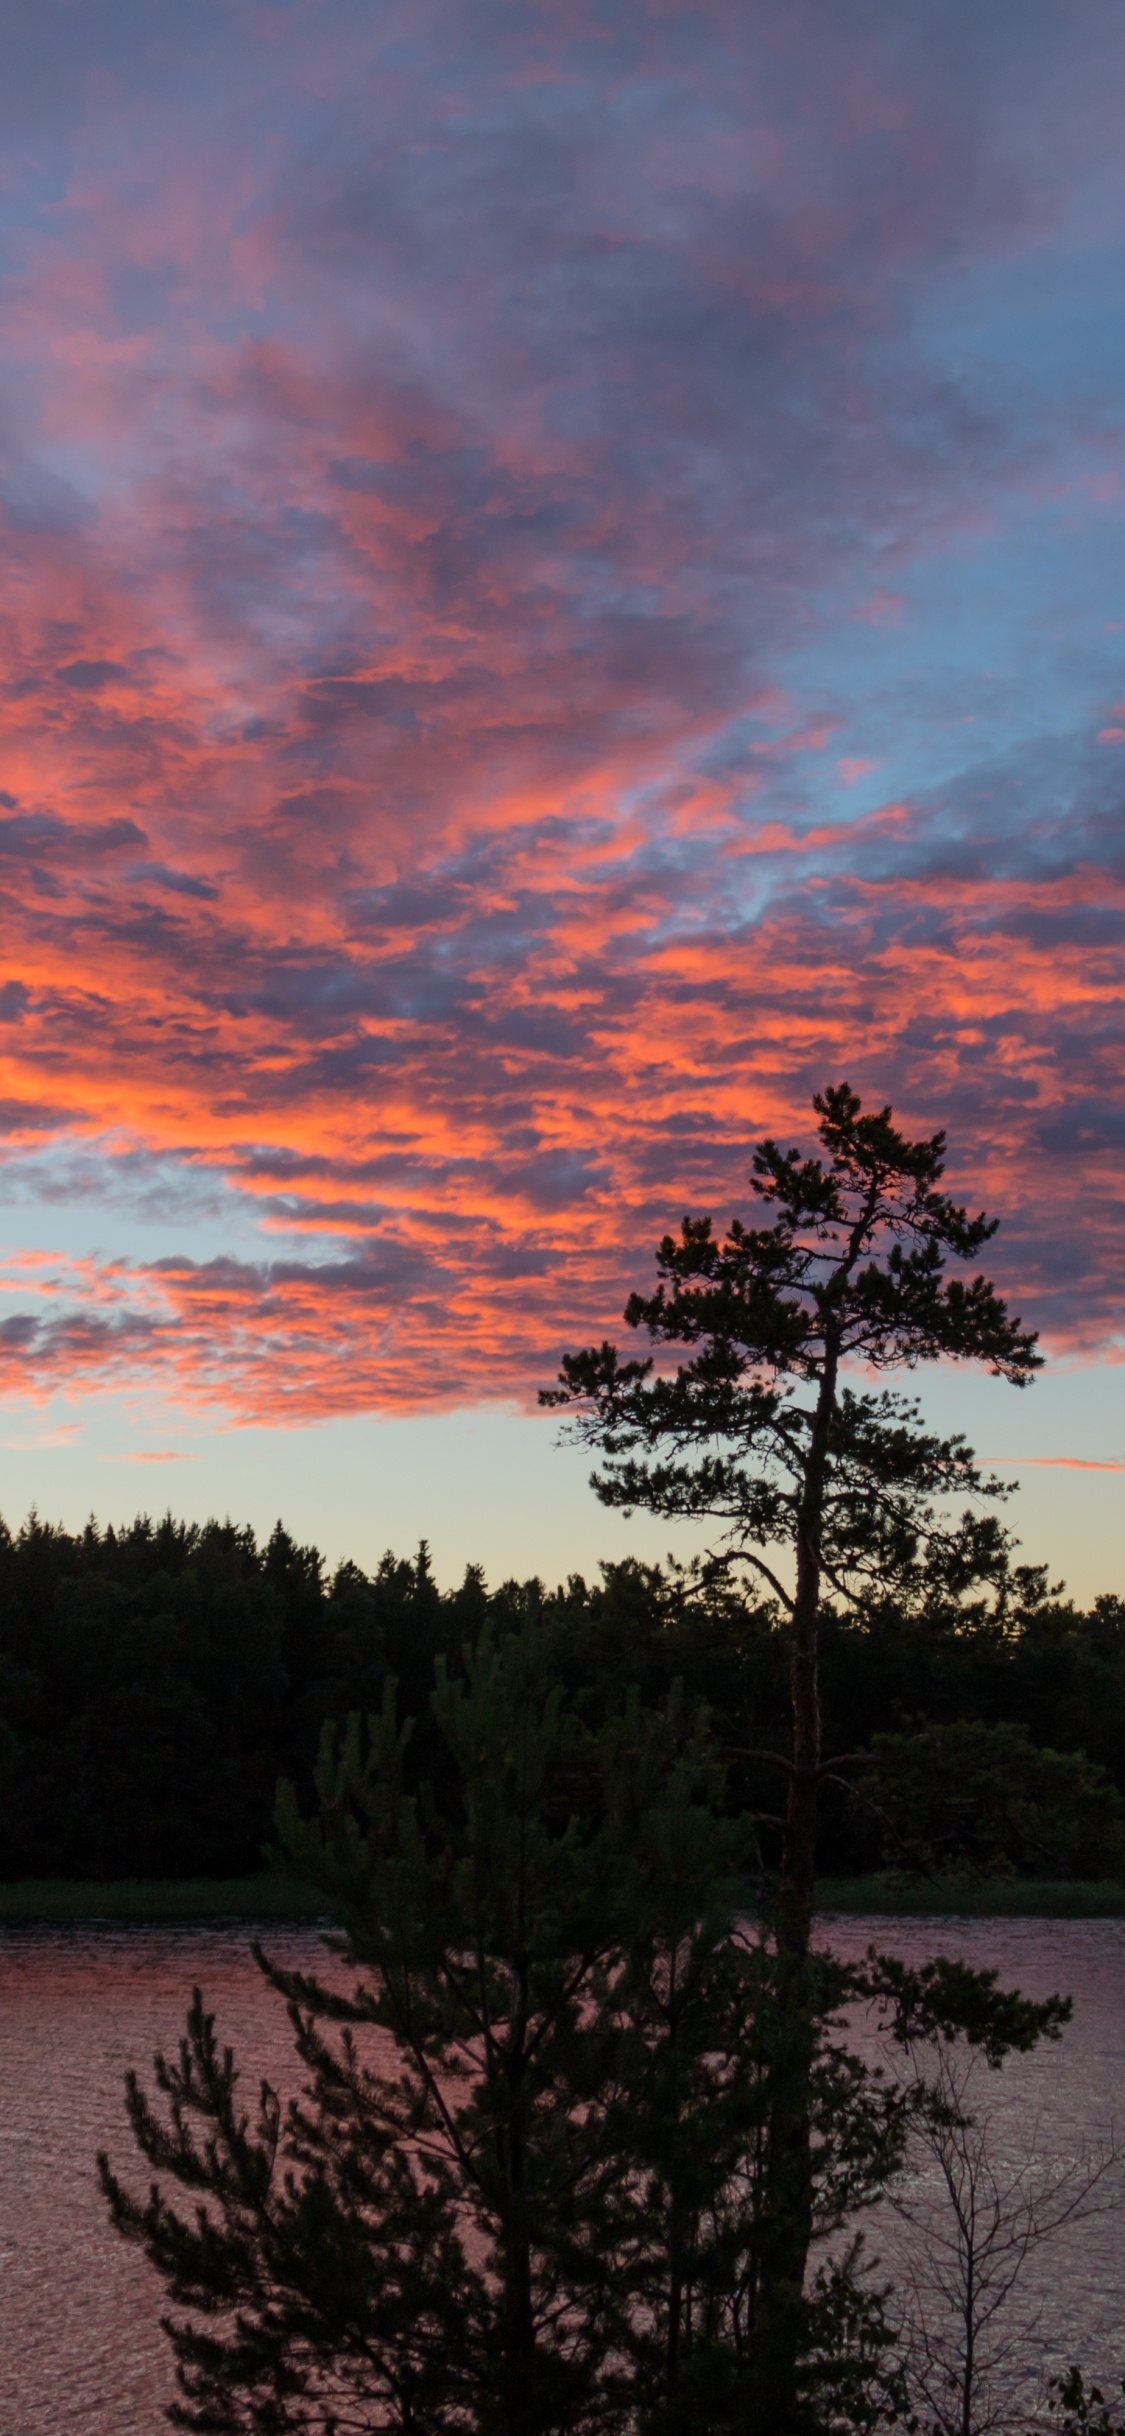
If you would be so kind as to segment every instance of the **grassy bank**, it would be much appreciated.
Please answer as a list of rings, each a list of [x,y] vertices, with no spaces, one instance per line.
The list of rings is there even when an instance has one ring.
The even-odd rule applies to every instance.
[[[278,1876],[266,1874],[236,1880],[142,1880],[105,1883],[45,1880],[0,1885],[0,1923],[86,1921],[156,1923],[230,1920],[309,1920],[324,1917],[324,1901],[314,1893],[294,1886]]]
[[[43,1880],[0,1885],[0,1923],[98,1921],[157,1923],[232,1920],[312,1920],[325,1917],[323,1899],[276,1876],[266,1874],[237,1880],[158,1880],[103,1883]],[[818,1884],[817,1903],[821,1914],[951,1917],[1031,1917],[1086,1918],[1125,1917],[1125,1886],[1113,1882],[1001,1881],[971,1888],[952,1884],[890,1890],[882,1879],[872,1877],[850,1880],[824,1879]]]
[[[1025,1917],[1092,1918],[1125,1917],[1125,1885],[1113,1882],[1004,1880],[967,1887],[963,1884],[938,1882],[904,1889],[889,1887],[879,1878],[847,1880],[824,1879],[817,1884],[817,1907],[824,1914],[950,1917]]]

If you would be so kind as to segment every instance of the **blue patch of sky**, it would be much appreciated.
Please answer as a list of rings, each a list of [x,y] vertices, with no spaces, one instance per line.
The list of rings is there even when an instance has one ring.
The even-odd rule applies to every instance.
[[[336,1247],[335,1238],[318,1237],[315,1251],[306,1232],[285,1228],[284,1219],[269,1221],[261,1197],[238,1189],[213,1170],[194,1162],[91,1143],[62,1140],[29,1154],[10,1154],[0,1165],[0,1256],[23,1251],[144,1263],[178,1254],[200,1262],[229,1255],[261,1259],[327,1257]],[[285,1206],[275,1199],[270,1208],[277,1213]]]
[[[802,756],[797,782],[818,813],[846,821],[873,805],[942,783],[990,756],[1046,738],[1072,738],[1084,748],[1094,737],[1125,682],[1125,636],[1111,631],[1125,616],[1121,506],[1018,499],[990,534],[960,537],[888,579],[885,588],[903,599],[897,622],[869,623],[857,614],[822,629],[788,658],[783,672],[795,695],[823,706],[839,721],[822,752]],[[838,762],[865,759],[877,765],[850,785],[842,786]]]
[[[968,463],[961,500],[950,501],[948,532],[887,538],[887,547],[849,564],[809,610],[807,634],[778,670],[799,701],[822,705],[842,721],[823,754],[802,761],[800,782],[820,812],[844,818],[888,797],[953,776],[968,760],[1044,736],[1087,735],[1122,688],[1125,661],[1125,567],[1122,550],[1125,496],[1113,497],[1114,477],[1125,478],[1125,266],[1120,245],[1076,250],[1060,245],[1021,259],[986,262],[928,285],[919,293],[910,334],[915,373],[950,382],[996,421],[997,457],[994,478],[975,478]],[[879,766],[842,794],[834,765],[839,757],[876,760]],[[902,602],[869,623],[863,589]]]

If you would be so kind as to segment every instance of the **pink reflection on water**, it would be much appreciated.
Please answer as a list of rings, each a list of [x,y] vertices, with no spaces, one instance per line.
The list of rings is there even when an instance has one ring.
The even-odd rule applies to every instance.
[[[0,2185],[0,2425],[13,2436],[158,2436],[173,2387],[169,2353],[158,2323],[163,2294],[144,2262],[111,2232],[96,2182],[93,2160],[103,2145],[135,2188],[145,2188],[146,2170],[133,2149],[123,2110],[122,2076],[134,2065],[146,2076],[154,2049],[175,2050],[194,1985],[201,1984],[224,2041],[235,2047],[250,2097],[261,2075],[293,2087],[294,2061],[287,2014],[252,1962],[246,1928],[106,1928],[9,1932],[0,1944],[0,2083],[3,2089]],[[269,1928],[269,1950],[300,1968],[324,1959],[315,1931]]]
[[[111,2235],[94,2178],[95,2152],[106,2145],[126,2178],[145,2186],[123,2115],[122,2080],[131,2065],[147,2076],[154,2049],[175,2047],[194,1984],[200,1984],[224,2042],[233,2045],[251,2098],[261,2075],[292,2090],[296,2069],[286,2012],[254,1967],[246,1927],[120,1928],[10,1930],[0,1939],[0,2426],[14,2436],[158,2436],[173,2385],[159,2318],[163,2295],[142,2260]],[[913,1960],[941,1950],[999,1970],[1004,1981],[1037,1996],[1059,1987],[1075,1996],[1075,2020],[1062,2045],[1012,2067],[996,2083],[998,2105],[1016,2130],[1034,2116],[1045,2139],[1060,2150],[1102,2135],[1120,2106],[1125,2060],[1125,1921],[849,1920],[822,1924],[836,1950],[861,1954],[872,1940]],[[1042,2260],[1043,2365],[1078,2357],[1105,2376],[1114,2374],[1125,2263],[1125,2217],[1084,2227]],[[326,1960],[316,1930],[268,1927],[268,1950],[293,1968],[320,1967]]]

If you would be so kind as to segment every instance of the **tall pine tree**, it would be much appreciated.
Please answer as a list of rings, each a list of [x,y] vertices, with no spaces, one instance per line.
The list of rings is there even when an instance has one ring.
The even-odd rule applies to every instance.
[[[810,1157],[766,1139],[754,1154],[751,1188],[772,1221],[750,1226],[736,1218],[720,1241],[708,1217],[689,1218],[658,1247],[656,1292],[631,1296],[624,1316],[663,1356],[684,1347],[686,1359],[622,1359],[610,1342],[564,1358],[559,1385],[541,1400],[576,1409],[575,1433],[604,1457],[594,1485],[605,1504],[718,1525],[717,1567],[744,1567],[773,1593],[790,1624],[791,1747],[766,1755],[785,1785],[775,1920],[784,2037],[775,2078],[768,2150],[776,2244],[764,2265],[763,2332],[770,2436],[793,2436],[801,2423],[798,2369],[805,2281],[814,2221],[811,2102],[815,2050],[809,1955],[819,1789],[847,1763],[822,1751],[817,1651],[826,1600],[848,1605],[872,1590],[910,1602],[939,1583],[956,1593],[1005,1568],[1009,1543],[994,1515],[977,1513],[973,1500],[1003,1493],[980,1473],[965,1440],[926,1431],[914,1400],[865,1380],[939,1359],[974,1361],[1021,1387],[1041,1363],[1034,1342],[983,1275],[948,1274],[950,1262],[970,1264],[997,1226],[941,1192],[945,1135],[913,1142],[894,1127],[890,1106],[867,1113],[845,1082],[814,1098],[821,1153]],[[951,1523],[946,1501],[971,1500]]]

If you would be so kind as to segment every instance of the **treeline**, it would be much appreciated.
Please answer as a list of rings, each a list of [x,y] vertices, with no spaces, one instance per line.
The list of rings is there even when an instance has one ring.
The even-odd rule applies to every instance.
[[[67,1533],[32,1518],[16,1535],[0,1525],[0,1877],[239,1876],[261,1867],[279,1777],[288,1777],[307,1800],[322,1722],[379,1708],[388,1675],[398,1678],[401,1711],[417,1720],[409,1761],[414,1776],[441,1775],[441,1748],[428,1719],[437,1656],[456,1670],[486,1621],[503,1631],[533,1609],[545,1628],[561,1684],[594,1714],[613,1706],[628,1683],[655,1704],[679,1678],[732,1753],[786,1746],[788,1639],[773,1610],[634,1562],[609,1567],[594,1585],[577,1576],[550,1593],[537,1580],[490,1590],[476,1567],[452,1593],[438,1590],[424,1545],[412,1561],[387,1555],[371,1576],[349,1563],[329,1574],[316,1548],[298,1546],[280,1525],[264,1545],[247,1529],[140,1519],[129,1529]],[[1007,1611],[935,1607],[906,1617],[889,1609],[824,1623],[820,1662],[827,1751],[865,1751],[877,1736],[932,1729],[1023,1727],[1037,1749],[1086,1754],[1125,1795],[1125,1602],[1107,1595],[1087,1611],[1048,1595],[1041,1577],[1026,1572]],[[820,1868],[831,1875],[864,1871],[889,1857],[877,1806],[828,1791],[820,1835]],[[777,1794],[760,1762],[734,1761],[731,1798],[749,1808],[772,1806]],[[1106,1866],[1102,1831],[1071,1843],[1063,1858],[1073,1871]],[[1009,1749],[1008,1779],[1025,1772]]]

